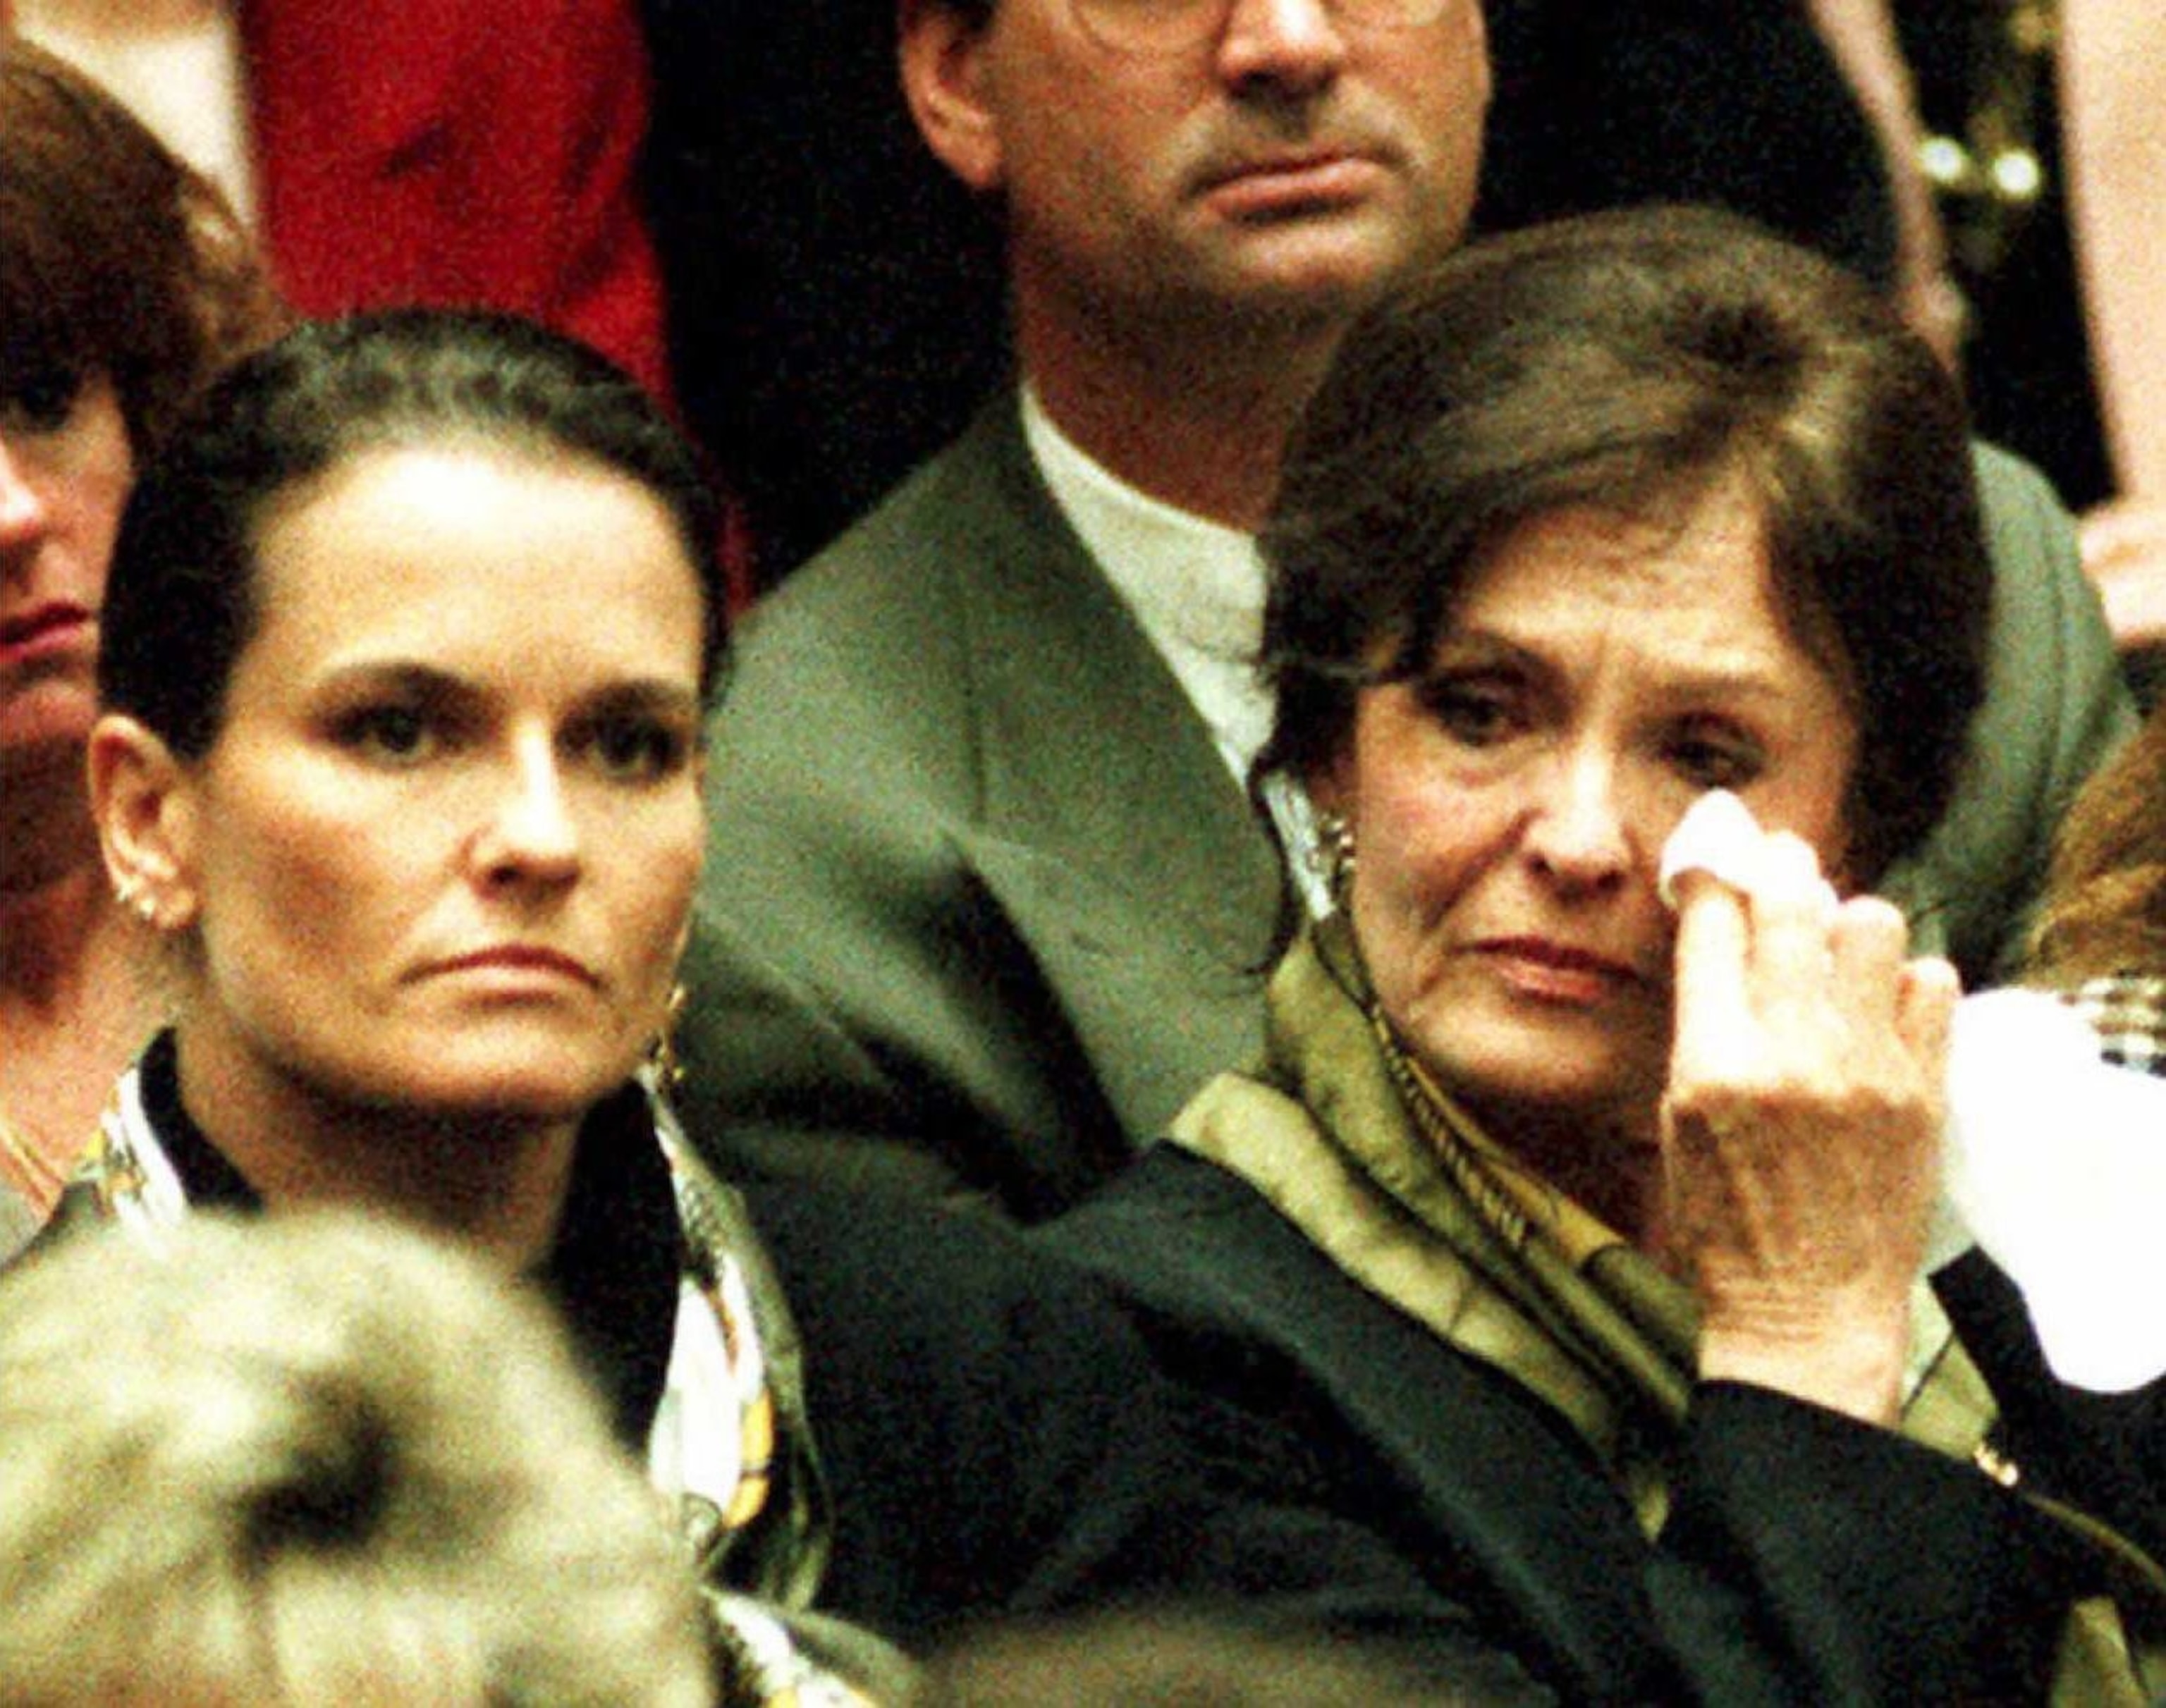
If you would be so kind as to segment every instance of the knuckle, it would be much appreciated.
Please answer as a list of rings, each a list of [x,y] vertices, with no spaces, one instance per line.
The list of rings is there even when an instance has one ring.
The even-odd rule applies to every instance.
[[[1935,956],[1918,957],[1907,963],[1906,973],[1915,991],[1921,995],[1952,1003],[1961,994],[1961,977],[1952,963],[1944,958]]]
[[[1908,921],[1900,909],[1884,898],[1872,894],[1851,897],[1842,903],[1836,915],[1837,927],[1862,934],[1892,936],[1907,943],[1909,934]]]

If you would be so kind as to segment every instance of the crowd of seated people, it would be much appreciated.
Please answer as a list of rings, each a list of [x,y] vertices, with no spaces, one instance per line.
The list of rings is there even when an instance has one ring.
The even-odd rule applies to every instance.
[[[251,1699],[889,1702],[1101,1700],[2153,1700],[2166,1686],[2161,1371],[2105,1394],[2065,1378],[2020,1273],[1940,1229],[1957,994],[2017,978],[2067,994],[2115,1065],[2158,1062],[2158,729],[2138,735],[2068,517],[2034,471],[1973,440],[1947,361],[1873,282],[1730,214],[1661,206],[1469,239],[1493,71],[1477,0],[907,0],[896,32],[901,98],[932,154],[1001,231],[1012,370],[964,433],[739,624],[716,493],[652,366],[582,341],[538,300],[284,319],[230,205],[77,67],[0,35],[0,755],[8,765],[0,1109],[0,1695],[29,1700]],[[1711,791],[1751,814],[1735,862],[1663,872],[1670,834]],[[267,7],[216,11],[242,64],[274,27]]]
[[[1286,909],[1316,903],[1297,851],[1312,841],[1297,789],[1246,787],[1272,712],[1251,662],[1262,637],[1265,573],[1255,546],[1286,440],[1349,322],[1382,282],[1450,252],[1474,211],[1491,78],[1482,8],[1469,0],[1383,0],[1361,29],[1312,29],[1252,8],[1215,8],[1043,0],[1012,8],[922,0],[901,15],[903,86],[932,151],[1005,219],[1017,375],[963,435],[757,609],[714,734],[732,758],[710,781],[711,833],[732,850],[705,874],[679,1036],[689,1125],[729,1164],[934,1190],[1039,1219],[1113,1173],[1215,1071],[1261,1044],[1260,974]],[[1974,755],[1939,822],[1883,878],[1973,983],[2012,968],[2060,813],[2132,714],[2065,512],[2034,470],[1981,445],[1978,458],[1993,606]]]
[[[701,720],[723,674],[726,623],[708,501],[691,450],[633,380],[585,347],[510,316],[415,308],[302,326],[228,370],[136,484],[112,554],[87,767],[92,810],[113,886],[164,946],[172,1017],[125,1073],[27,1269],[82,1226],[109,1223],[151,1247],[205,1208],[275,1217],[316,1206],[363,1207],[459,1242],[553,1302],[625,1444],[640,1454],[702,1580],[776,1608],[775,1695],[806,1670],[854,1685],[978,1618],[1054,1614],[1125,1598],[1392,1644],[1436,1672],[1498,1668],[1471,1615],[1315,1492],[1289,1421],[1180,1388],[1159,1370],[1153,1343],[1087,1282],[995,1226],[946,1223],[922,1207],[721,1179],[704,1165],[669,1112],[654,1065],[703,851]]]

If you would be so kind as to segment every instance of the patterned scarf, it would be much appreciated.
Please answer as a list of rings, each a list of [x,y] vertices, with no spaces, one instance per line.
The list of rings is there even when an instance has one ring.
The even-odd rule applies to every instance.
[[[667,1165],[683,1236],[683,1257],[666,1382],[645,1443],[650,1481],[671,1503],[700,1572],[737,1700],[844,1707],[870,1700],[802,1647],[794,1626],[819,1588],[832,1542],[832,1521],[803,1404],[803,1353],[795,1327],[740,1198],[701,1165],[653,1084],[641,1078],[645,1124]],[[146,1107],[140,1062],[118,1082],[94,1139],[62,1195],[55,1234],[90,1220],[115,1222],[133,1237],[154,1246],[190,1212],[186,1189]],[[582,1134],[582,1141],[609,1142],[626,1136]]]
[[[1404,1053],[1370,999],[1343,917],[1323,921],[1288,957],[1272,980],[1266,1079],[1220,1078],[1193,1103],[1175,1125],[1175,1140],[1249,1179],[1351,1277],[1465,1351],[1499,1368],[1563,1413],[1630,1493],[1648,1533],[1658,1529],[1667,1507],[1662,1463],[1693,1383],[1698,1311],[1688,1289],[1568,1199],[1528,1175]],[[1995,1405],[1924,1281],[1915,1297],[1903,1432],[1957,1457],[1985,1459]]]

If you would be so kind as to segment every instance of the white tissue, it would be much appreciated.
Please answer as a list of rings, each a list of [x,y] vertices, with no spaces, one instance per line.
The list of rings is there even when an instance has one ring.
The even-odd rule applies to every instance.
[[[1677,907],[1676,882],[1686,871],[1702,870],[1733,889],[1772,893],[1810,888],[1821,912],[1832,915],[1839,902],[1833,887],[1823,878],[1809,847],[1795,837],[1774,838],[1762,830],[1743,801],[1729,791],[1716,789],[1704,793],[1691,804],[1664,845],[1658,872],[1658,895],[1668,907]]]
[[[1664,845],[1659,866],[1658,894],[1667,907],[1677,908],[1676,882],[1684,872],[1701,869],[1732,888],[1748,889],[1765,836],[1751,811],[1735,793],[1716,788],[1702,794],[1689,807]]]
[[[1929,1235],[1926,1270],[1938,1269],[1976,1243],[2009,1275],[2024,1297],[2048,1363],[2063,1381],[2100,1392],[2127,1391],[2166,1374],[2166,1241],[2158,1231],[2166,1205],[2166,1080],[2104,1062],[2089,1023],[2045,992],[2006,989],[1961,999],[1952,1026],[1941,1195]],[[1762,871],[1767,840],[1745,804],[1726,791],[1710,791],[1688,810],[1663,848],[1658,883],[1662,899],[1674,907],[1674,882],[1684,870],[1702,870],[1735,888],[1751,888]]]
[[[2160,1215],[2166,1210],[2166,1080],[2102,1060],[2095,1033],[2081,1015],[2045,992],[2008,989],[1964,998],[1957,1006],[1951,1052],[1942,1188],[1946,1202],[2022,1293],[2049,1364],[2064,1382],[2113,1393],[2139,1387],[2166,1373],[2166,1241],[2160,1237]]]

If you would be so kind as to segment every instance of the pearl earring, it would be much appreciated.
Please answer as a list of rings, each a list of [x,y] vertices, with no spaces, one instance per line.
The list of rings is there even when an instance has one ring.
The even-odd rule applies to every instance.
[[[1342,910],[1347,906],[1356,864],[1355,837],[1350,824],[1338,812],[1321,813],[1317,822],[1317,841],[1313,854],[1313,863],[1324,879],[1333,904]]]

